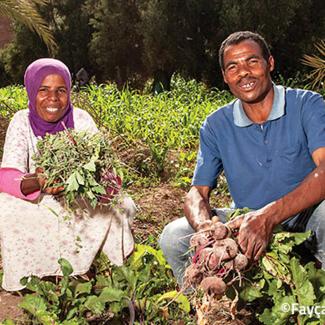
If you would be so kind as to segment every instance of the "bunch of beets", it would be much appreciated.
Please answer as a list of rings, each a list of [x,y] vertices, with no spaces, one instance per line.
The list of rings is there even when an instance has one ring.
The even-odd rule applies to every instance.
[[[226,225],[219,221],[219,217],[215,216],[211,220],[207,220],[201,224],[198,231],[191,237],[190,244],[191,248],[195,252],[191,263],[185,271],[184,285],[184,289],[191,287],[195,288],[200,287],[209,295],[218,296],[222,296],[230,285],[239,278],[241,273],[248,265],[248,259],[240,252],[235,235]]]

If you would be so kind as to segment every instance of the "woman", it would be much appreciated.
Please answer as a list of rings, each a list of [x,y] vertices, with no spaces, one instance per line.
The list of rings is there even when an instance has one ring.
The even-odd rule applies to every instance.
[[[65,258],[70,262],[74,270],[73,275],[86,273],[99,249],[102,249],[113,263],[121,265],[125,257],[132,252],[134,244],[130,228],[130,222],[136,210],[133,201],[127,197],[121,198],[119,205],[113,209],[97,209],[89,211],[89,216],[85,217],[66,211],[60,201],[54,198],[63,188],[48,188],[43,192],[44,179],[40,178],[32,158],[36,151],[36,142],[47,133],[53,134],[64,130],[64,127],[85,130],[94,133],[98,131],[97,127],[88,113],[78,108],[73,108],[70,100],[71,76],[67,67],[58,60],[45,58],[37,60],[28,67],[25,73],[24,81],[29,100],[28,105],[29,109],[18,111],[14,116],[7,131],[0,171],[0,224],[1,254],[4,273],[2,287],[7,291],[19,290],[25,287],[20,284],[20,278],[32,275],[40,277],[61,274],[58,259]]]

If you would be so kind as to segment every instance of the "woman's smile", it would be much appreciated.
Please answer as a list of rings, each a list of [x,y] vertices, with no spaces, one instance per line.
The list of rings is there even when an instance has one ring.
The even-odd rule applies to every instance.
[[[62,76],[55,74],[50,74],[45,77],[42,82],[38,90],[36,98],[36,109],[37,113],[44,121],[51,122],[56,122],[61,119],[64,114],[67,107],[68,101],[67,87]]]

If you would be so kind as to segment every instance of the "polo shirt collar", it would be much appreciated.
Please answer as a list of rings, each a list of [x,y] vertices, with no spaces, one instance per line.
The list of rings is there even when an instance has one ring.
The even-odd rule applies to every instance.
[[[274,120],[284,115],[285,111],[284,106],[285,108],[285,88],[282,86],[278,86],[273,83],[274,95],[272,109],[266,121]],[[243,108],[240,100],[236,99],[233,103],[233,112],[234,122],[236,126],[241,127],[246,127],[254,123],[247,116]]]

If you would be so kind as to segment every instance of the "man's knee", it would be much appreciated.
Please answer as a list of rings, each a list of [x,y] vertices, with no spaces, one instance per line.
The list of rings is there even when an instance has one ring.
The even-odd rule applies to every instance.
[[[170,223],[165,226],[159,240],[159,244],[162,250],[165,254],[170,251],[178,250],[185,246],[189,246],[189,240],[191,236],[194,231],[188,223],[185,218],[180,218]]]
[[[165,226],[159,240],[159,244],[163,252],[165,252],[175,248],[177,245],[178,238],[179,232],[177,228],[177,224],[176,226],[174,221]]]
[[[310,230],[313,232],[314,236],[313,235],[314,240],[310,246],[312,246],[312,250],[315,256],[322,264],[322,268],[325,269],[325,201],[322,201],[317,207],[312,214],[307,224],[306,230]]]

